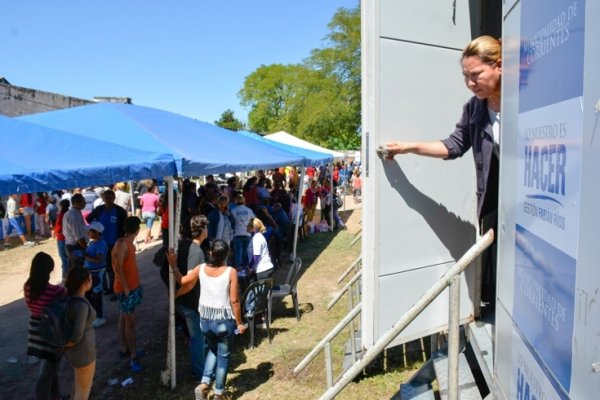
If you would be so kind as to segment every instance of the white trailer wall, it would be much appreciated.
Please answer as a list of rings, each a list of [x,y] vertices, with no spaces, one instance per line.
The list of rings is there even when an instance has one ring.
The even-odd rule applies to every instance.
[[[363,141],[364,178],[363,205],[363,310],[362,317],[363,345],[368,348],[412,306],[474,242],[477,236],[475,182],[475,171],[471,153],[456,161],[445,161],[408,155],[396,157],[395,161],[379,161],[374,149],[388,140],[414,140],[425,141],[445,138],[451,133],[462,112],[462,106],[471,95],[464,85],[460,65],[461,50],[471,38],[469,0],[456,0],[454,9],[449,1],[395,0],[362,1],[363,33]],[[436,300],[393,344],[397,344],[441,330],[448,323],[447,293]],[[477,276],[472,268],[461,282],[461,320],[472,318]]]
[[[502,119],[502,148],[500,194],[500,236],[499,240],[496,363],[496,375],[507,399],[597,399],[600,392],[600,374],[598,370],[600,359],[600,278],[598,272],[598,237],[600,193],[600,41],[600,27],[597,22],[600,17],[600,2],[593,0],[546,1],[542,0],[505,1],[504,14],[504,53]],[[526,151],[539,148],[539,157],[526,158]],[[558,148],[564,149],[562,153],[549,153]],[[546,185],[551,181],[558,184],[558,188]],[[528,168],[537,164],[536,170]]]

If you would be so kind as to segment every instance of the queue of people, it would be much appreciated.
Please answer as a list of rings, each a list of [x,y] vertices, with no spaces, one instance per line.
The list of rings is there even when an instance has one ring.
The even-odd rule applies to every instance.
[[[117,332],[119,356],[128,361],[130,371],[134,373],[144,370],[139,359],[143,353],[136,342],[136,309],[142,303],[143,293],[136,257],[135,240],[144,224],[146,232],[141,233],[148,242],[154,219],[160,216],[164,250],[168,247],[167,195],[157,195],[155,182],[148,181],[144,194],[136,197],[134,192],[129,199],[139,206],[143,221],[117,202],[119,191],[126,193],[127,187],[120,183],[98,191],[100,197],[93,199],[91,209],[87,208],[93,196],[79,190],[49,195],[51,234],[56,240],[63,280],[61,285],[49,284],[49,278],[55,264],[51,256],[40,251],[33,257],[29,278],[24,286],[26,302],[31,312],[28,354],[40,358],[40,369],[35,388],[37,399],[60,398],[58,379],[59,364],[64,355],[73,368],[75,377],[71,393],[71,399],[85,399],[89,397],[96,366],[96,331],[107,324],[103,295],[118,302],[119,315]],[[242,184],[237,176],[220,187],[208,176],[205,185],[197,188],[189,181],[183,181],[179,192],[183,194],[182,227],[178,236],[189,241],[185,261],[179,260],[173,252],[168,253],[167,259],[177,278],[176,311],[185,326],[189,340],[192,376],[200,383],[196,391],[198,398],[206,398],[212,382],[215,400],[222,396],[235,334],[246,330],[241,313],[241,299],[245,288],[254,281],[271,277],[278,266],[281,247],[289,241],[296,212],[302,209],[293,189],[299,178],[293,172],[282,169],[258,174]],[[45,342],[37,330],[42,310],[56,298],[65,296],[70,299],[67,315],[74,328],[65,349],[58,349]],[[34,203],[41,204],[42,193],[34,196]],[[328,181],[323,179],[323,190],[327,190]],[[16,204],[18,196],[10,196]],[[11,211],[19,209],[11,204]]]
[[[84,400],[89,397],[96,366],[96,348],[95,329],[107,323],[103,317],[102,296],[103,272],[107,269],[106,260],[108,245],[101,239],[104,228],[100,222],[94,221],[86,227],[89,239],[82,257],[75,251],[68,253],[70,264],[62,285],[49,284],[50,276],[55,264],[52,257],[45,252],[38,252],[32,259],[29,278],[23,285],[25,300],[30,312],[27,355],[37,357],[40,361],[40,368],[35,387],[36,399],[61,399],[58,381],[58,371],[61,358],[65,356],[74,369],[74,380],[70,399]],[[123,237],[118,239],[112,251],[112,264],[109,268],[115,271],[114,291],[117,295],[120,315],[117,335],[119,339],[119,353],[130,359],[130,368],[132,372],[142,371],[138,358],[140,353],[136,346],[135,333],[135,308],[141,304],[142,294],[133,242],[140,229],[140,219],[133,216],[125,220]],[[69,335],[63,348],[58,348],[45,337],[39,329],[43,310],[59,297],[68,297],[68,303],[65,315],[73,329],[64,333]]]

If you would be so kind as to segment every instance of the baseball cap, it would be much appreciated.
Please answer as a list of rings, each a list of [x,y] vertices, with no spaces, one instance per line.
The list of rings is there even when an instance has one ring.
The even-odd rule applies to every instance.
[[[104,229],[104,228],[103,224],[97,221],[93,221],[88,225],[87,224],[86,229],[89,230],[93,230],[99,233],[102,233]]]

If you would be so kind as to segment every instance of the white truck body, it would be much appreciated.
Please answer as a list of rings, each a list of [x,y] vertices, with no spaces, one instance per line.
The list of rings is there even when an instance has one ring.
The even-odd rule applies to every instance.
[[[495,395],[509,399],[596,399],[600,394],[600,290],[598,227],[600,223],[600,82],[600,0],[503,0],[501,13],[503,53],[497,295],[495,329],[494,376],[500,392]],[[394,161],[379,161],[374,149],[389,140],[424,141],[446,138],[453,129],[470,94],[462,80],[459,59],[463,46],[479,34],[488,17],[481,12],[486,1],[406,0],[362,1],[363,25],[363,249],[363,287],[362,344],[368,349],[478,238],[475,191],[475,170],[471,153],[456,161],[444,161],[411,155],[397,156]],[[448,316],[448,297],[443,293],[394,343],[399,344],[445,329]],[[461,279],[461,321],[466,322],[478,314],[480,269],[476,264]]]

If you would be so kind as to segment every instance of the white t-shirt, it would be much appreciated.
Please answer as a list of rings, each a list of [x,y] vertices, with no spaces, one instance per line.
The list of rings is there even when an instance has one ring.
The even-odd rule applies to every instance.
[[[254,218],[254,214],[252,210],[244,205],[239,205],[230,211],[235,220],[234,236],[250,236],[250,234],[247,230],[247,227],[251,219]]]
[[[497,112],[488,107],[488,114],[492,125],[493,137],[495,143],[498,144],[500,143],[500,112]]]
[[[254,234],[248,248],[248,256],[250,260],[255,256],[259,256],[257,263],[254,267],[257,273],[263,272],[273,268],[272,262],[270,258],[268,247],[266,240],[263,234],[259,232]]]

